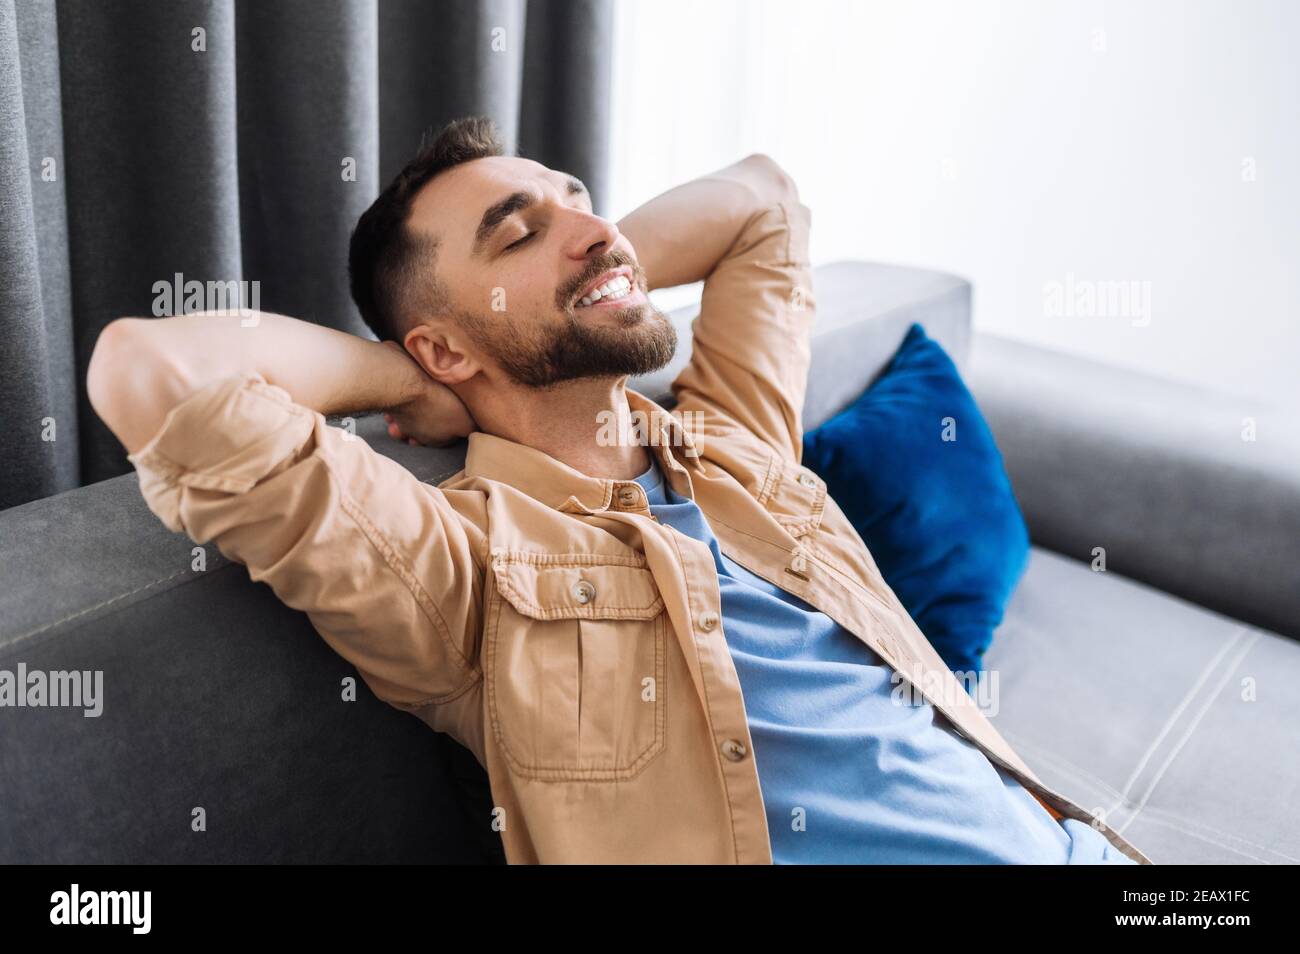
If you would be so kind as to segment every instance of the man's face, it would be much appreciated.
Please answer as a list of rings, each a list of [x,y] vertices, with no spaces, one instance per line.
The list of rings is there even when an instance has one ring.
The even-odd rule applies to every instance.
[[[635,250],[613,223],[594,215],[586,189],[579,180],[524,158],[491,157],[468,162],[442,173],[424,187],[414,201],[409,222],[411,230],[439,237],[436,272],[449,295],[452,321],[467,332],[485,363],[495,364],[519,385],[540,389],[577,378],[643,374],[665,366],[675,351],[676,333],[671,321],[651,304]]]

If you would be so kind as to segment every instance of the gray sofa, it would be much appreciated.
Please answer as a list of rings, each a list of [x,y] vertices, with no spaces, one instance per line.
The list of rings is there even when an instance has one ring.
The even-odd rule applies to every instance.
[[[1293,862],[1300,858],[1300,831],[1288,815],[1299,777],[1300,635],[1300,439],[1281,417],[1172,384],[970,332],[970,286],[957,277],[911,268],[843,261],[816,269],[818,320],[804,425],[811,429],[860,394],[886,362],[912,321],[920,321],[962,367],[998,438],[1037,546],[987,659],[1001,682],[995,723],[1044,781],[1105,817],[1158,863]],[[0,670],[102,670],[104,707],[97,718],[71,708],[0,708],[0,862],[501,862],[486,776],[466,749],[373,698],[360,681],[356,702],[340,700],[340,681],[354,672],[315,633],[306,618],[209,546],[200,570],[189,539],[169,533],[144,505],[132,474],[0,512]],[[356,421],[359,435],[435,485],[462,465],[463,447],[439,450],[397,444],[375,414]],[[689,356],[691,307],[674,312],[682,342],[673,365],[632,385],[669,406],[668,383]],[[1240,442],[1241,417],[1257,418],[1258,441]],[[1093,570],[1094,547],[1106,548],[1106,570]]]

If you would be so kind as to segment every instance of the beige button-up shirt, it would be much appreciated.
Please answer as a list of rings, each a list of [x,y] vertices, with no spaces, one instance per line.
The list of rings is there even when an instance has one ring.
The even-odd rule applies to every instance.
[[[509,862],[771,863],[769,834],[741,688],[725,637],[717,575],[708,546],[656,521],[637,482],[588,476],[534,448],[482,432],[470,434],[464,469],[434,488],[250,371],[212,382],[173,408],[156,435],[130,458],[149,508],[172,530],[217,547],[290,606],[306,612],[320,635],[353,665],[378,697],[466,745],[489,772],[494,817]],[[1145,864],[1150,859],[1082,808],[1043,784],[995,729],[888,588],[865,545],[816,474],[801,466],[803,406],[815,309],[808,246],[810,211],[795,198],[756,211],[705,285],[690,363],[672,383],[677,403],[671,412],[631,388],[627,394],[635,425],[622,434],[649,444],[673,490],[699,504],[727,557],[827,614],[893,667],[899,684],[935,706],[949,725],[1020,781],[1053,814],[1092,822],[1123,853]]]

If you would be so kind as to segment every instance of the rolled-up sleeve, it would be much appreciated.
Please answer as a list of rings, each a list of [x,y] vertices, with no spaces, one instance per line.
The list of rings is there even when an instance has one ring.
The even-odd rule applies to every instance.
[[[705,281],[699,315],[692,325],[692,358],[671,385],[679,411],[717,409],[756,435],[788,460],[802,460],[802,413],[811,358],[810,337],[816,314],[809,254],[810,209],[793,197],[764,207],[749,218],[730,250]]]
[[[245,565],[252,580],[266,582],[285,605],[304,611],[330,646],[353,664],[378,697],[400,708],[413,708],[452,699],[479,676],[471,654],[477,624],[475,594],[483,584],[475,526],[452,507],[445,495],[345,430],[328,425],[323,415],[293,401],[289,393],[253,370],[213,381],[172,408],[151,441],[128,457],[137,472],[141,492],[149,507],[168,528],[202,544],[212,542],[226,558]]]

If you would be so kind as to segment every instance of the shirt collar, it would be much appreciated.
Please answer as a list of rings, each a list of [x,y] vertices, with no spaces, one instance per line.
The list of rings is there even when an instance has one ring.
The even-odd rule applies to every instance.
[[[622,480],[589,476],[531,446],[481,431],[468,434],[464,475],[471,478],[478,477],[505,483],[557,510],[596,512],[608,510],[617,484],[635,483],[635,479]],[[650,449],[670,485],[672,472],[682,472],[690,490],[690,469],[699,466],[698,452],[689,432],[674,415],[646,396],[630,388],[625,388],[630,412],[642,412],[650,437]]]

